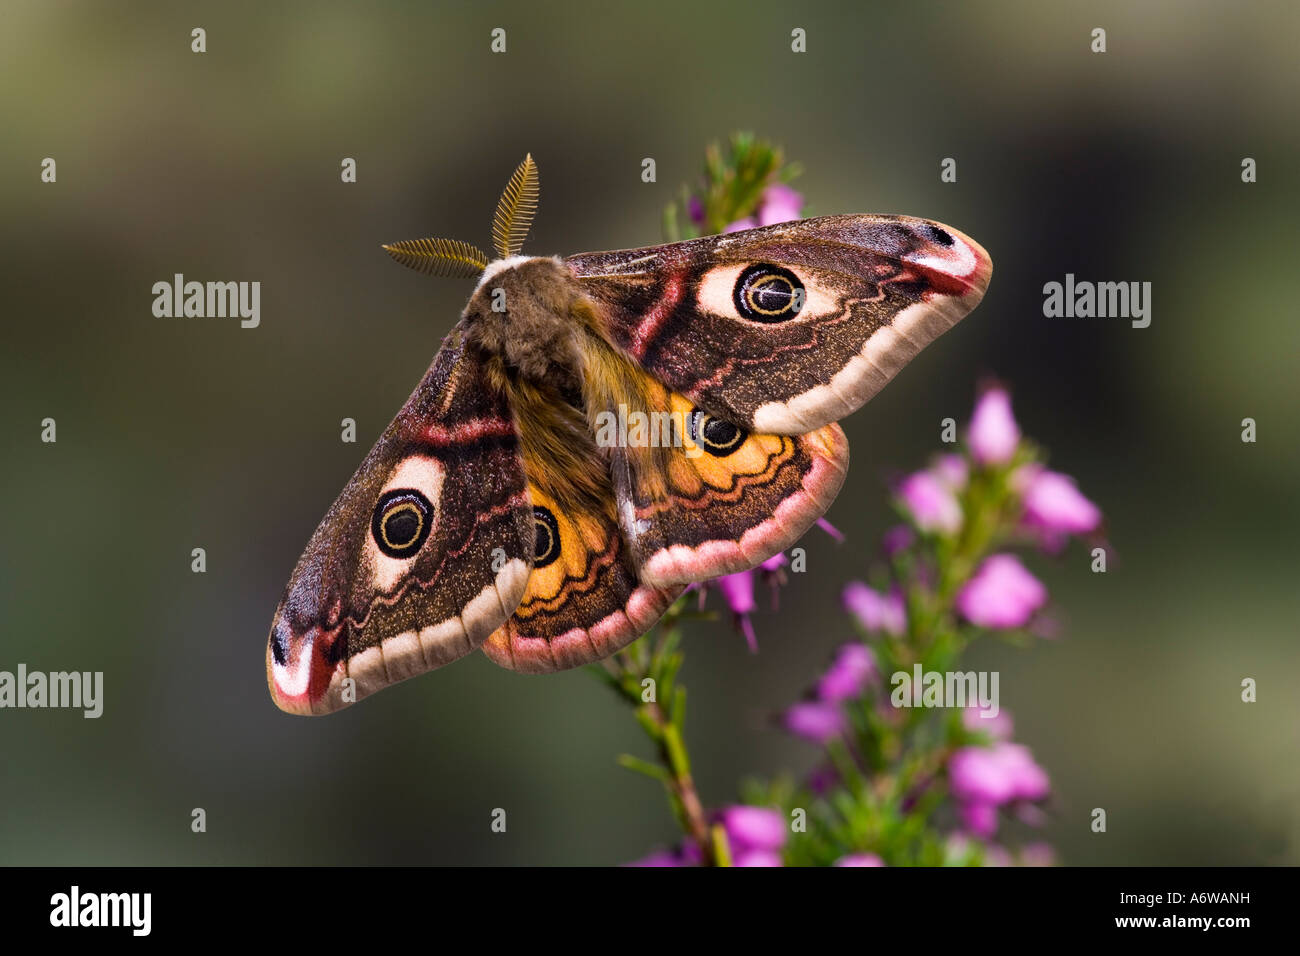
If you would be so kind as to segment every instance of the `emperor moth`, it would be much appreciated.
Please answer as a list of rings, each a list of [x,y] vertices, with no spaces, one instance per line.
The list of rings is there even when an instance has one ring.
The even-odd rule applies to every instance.
[[[493,232],[496,260],[464,242],[429,238],[384,246],[396,260],[427,273],[478,278],[476,289],[426,374],[325,515],[293,572],[273,619],[266,655],[267,679],[274,702],[289,713],[322,714],[481,648],[498,665],[524,672],[550,672],[605,658],[648,630],[689,583],[749,569],[793,544],[829,507],[845,478],[849,448],[837,421],[868,401],[923,348],[979,304],[991,277],[991,259],[980,245],[946,224],[906,216],[835,215],[638,249],[547,258],[519,255],[538,201],[538,169],[529,155],[514,173],[499,204]],[[631,408],[670,423],[671,442],[602,441],[601,418]]]

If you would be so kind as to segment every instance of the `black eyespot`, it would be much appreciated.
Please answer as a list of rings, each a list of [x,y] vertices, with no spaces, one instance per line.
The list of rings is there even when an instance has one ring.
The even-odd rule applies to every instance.
[[[542,568],[552,563],[561,555],[561,544],[558,524],[552,512],[543,507],[536,506],[533,508],[536,534],[535,543],[534,568]]]
[[[688,424],[691,440],[715,457],[725,457],[737,451],[747,438],[747,432],[726,420],[714,417],[696,408],[689,416]]]
[[[743,270],[738,278],[733,295],[733,301],[738,313],[744,318],[754,321],[769,323],[786,321],[795,317],[803,307],[805,296],[804,286],[797,276],[789,270],[772,264],[755,264]]]
[[[955,240],[948,232],[934,225],[927,224],[920,230],[925,237],[934,242],[946,247],[952,246]]]
[[[432,525],[433,507],[424,495],[414,489],[396,489],[382,495],[372,515],[371,527],[372,535],[381,552],[389,557],[402,559],[411,557],[418,551],[428,537]]]

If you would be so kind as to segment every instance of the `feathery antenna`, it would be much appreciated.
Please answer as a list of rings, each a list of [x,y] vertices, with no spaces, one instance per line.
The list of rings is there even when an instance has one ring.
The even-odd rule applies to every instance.
[[[497,205],[493,228],[493,238],[495,249],[500,257],[506,258],[517,254],[523,245],[538,205],[539,181],[537,166],[529,153],[513,173]]]
[[[435,276],[473,278],[482,273],[489,261],[488,256],[473,245],[457,240],[426,238],[414,240],[406,240],[383,245],[384,250],[396,261],[423,274]]]
[[[424,238],[384,244],[382,248],[397,262],[425,275],[472,278],[479,276],[489,264],[489,255],[476,247],[463,241],[435,238]],[[493,228],[493,242],[499,257],[506,258],[517,254],[525,241],[538,205],[539,179],[537,166],[528,153],[512,175],[497,205]]]

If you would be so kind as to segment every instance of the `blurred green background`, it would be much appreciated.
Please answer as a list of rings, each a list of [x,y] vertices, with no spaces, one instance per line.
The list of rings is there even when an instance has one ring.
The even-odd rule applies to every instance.
[[[862,573],[890,519],[886,479],[937,450],[942,417],[967,418],[978,380],[994,374],[1011,384],[1020,423],[1106,512],[1119,559],[1105,576],[1089,573],[1084,550],[1032,565],[1050,586],[1066,631],[1025,651],[987,642],[971,663],[1001,672],[1002,703],[1055,784],[1047,837],[1069,864],[1300,863],[1300,789],[1295,496],[1299,330],[1294,293],[1299,146],[1295,4],[1101,3],[1082,13],[1028,1],[949,4],[191,4],[7,2],[0,40],[0,242],[5,331],[0,369],[5,467],[0,472],[0,668],[104,670],[105,714],[95,722],[74,711],[0,710],[0,861],[7,863],[612,863],[634,858],[676,834],[658,785],[615,766],[617,752],[649,753],[631,716],[587,673],[520,677],[476,655],[325,720],[290,719],[272,706],[262,674],[265,635],[280,592],[313,527],[421,374],[472,284],[423,278],[388,261],[380,242],[438,234],[487,245],[498,190],[526,150],[538,160],[544,189],[529,252],[569,253],[658,242],[662,207],[699,169],[705,144],[739,127],[785,144],[812,213],[896,212],[937,218],[971,234],[992,252],[996,273],[985,303],[847,423],[855,466],[830,516],[849,539],[808,536],[810,566],[757,621],[761,653],[752,657],[726,621],[697,625],[687,638],[688,732],[702,795],[713,806],[733,800],[739,777],[811,766],[813,751],[768,729],[769,714],[799,695],[850,629],[837,604],[843,582]],[[1043,318],[1041,286],[1070,272],[1082,279],[1153,282],[1153,324],[1141,331],[1120,320]],[[244,331],[234,319],[155,319],[151,285],[178,272],[201,280],[261,280],[262,326]],[[1108,809],[1109,833],[1089,832],[1091,808]],[[339,442],[341,418],[357,419],[358,444]],[[507,29],[508,53],[489,53],[489,31]],[[341,158],[357,158],[358,183],[340,183]],[[957,158],[958,183],[940,183],[939,161]],[[1245,676],[1259,679],[1259,703],[1239,701]],[[207,549],[208,573],[190,573],[191,548]],[[58,183],[39,182],[42,158],[57,159]],[[808,53],[790,53],[791,28],[807,30]],[[1259,183],[1240,182],[1244,156],[1258,160]],[[657,159],[658,183],[640,182],[641,158]],[[208,833],[190,833],[192,807],[206,808]],[[1239,441],[1245,416],[1258,420],[1258,444]],[[489,832],[494,807],[508,810],[508,833]],[[1095,26],[1108,30],[1108,53],[1089,52]],[[58,444],[40,443],[44,417],[57,419]],[[194,26],[206,28],[208,53],[189,51]]]

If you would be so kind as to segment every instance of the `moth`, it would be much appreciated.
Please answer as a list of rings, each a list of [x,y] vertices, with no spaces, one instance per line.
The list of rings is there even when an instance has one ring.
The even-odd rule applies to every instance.
[[[493,230],[496,260],[467,243],[434,238],[385,245],[395,260],[428,274],[477,277],[475,291],[427,372],[326,514],[292,573],[273,619],[265,658],[269,690],[279,708],[297,714],[327,714],[399,681],[452,662],[480,648],[498,665],[528,674],[561,670],[608,657],[651,628],[689,583],[749,569],[790,546],[828,509],[845,479],[849,447],[837,421],[863,405],[928,344],[978,305],[991,278],[991,260],[981,245],[946,225],[920,218],[872,215],[827,216],[641,249],[552,257],[519,255],[539,200],[538,170],[530,155],[517,167],[498,204]],[[656,424],[656,428],[611,426],[612,421]]]

